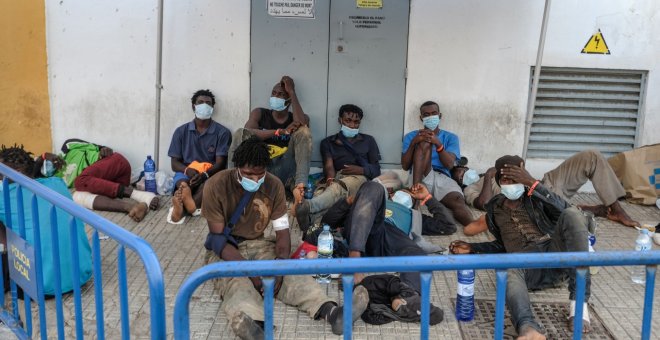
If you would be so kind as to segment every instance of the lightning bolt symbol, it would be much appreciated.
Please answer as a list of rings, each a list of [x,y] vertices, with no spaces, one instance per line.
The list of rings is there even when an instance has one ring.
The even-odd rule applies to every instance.
[[[596,44],[596,48],[598,48],[598,47],[600,40],[598,36],[596,36],[594,40],[595,40]]]

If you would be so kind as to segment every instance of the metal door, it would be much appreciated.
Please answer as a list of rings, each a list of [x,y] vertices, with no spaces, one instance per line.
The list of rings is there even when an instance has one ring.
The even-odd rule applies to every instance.
[[[383,0],[381,8],[360,8],[359,3],[378,3],[378,1],[336,0],[313,0],[313,18],[276,16],[282,14],[268,11],[268,1],[252,0],[251,47],[251,107],[267,107],[271,89],[281,76],[287,74],[295,80],[298,95],[304,110],[310,117],[313,140],[313,165],[320,166],[320,140],[339,131],[338,110],[342,104],[351,103],[360,106],[366,112],[360,131],[374,136],[379,144],[383,164],[391,167],[400,164],[401,142],[403,131],[405,84],[409,7],[409,1],[395,0]]]
[[[374,136],[380,148],[383,164],[390,167],[400,164],[404,114],[405,85],[409,8],[409,2],[398,0],[382,0],[382,8],[376,9],[359,8],[355,5],[361,1],[354,0],[334,1],[331,2],[329,69],[328,76],[328,134],[336,133],[340,128],[337,120],[339,107],[343,104],[352,103],[362,108],[365,114],[360,127],[360,131]]]
[[[296,91],[303,109],[309,116],[313,139],[313,161],[320,161],[319,145],[326,132],[326,123],[328,59],[328,37],[330,5],[329,1],[315,0],[313,10],[314,18],[286,17],[269,15],[267,0],[252,0],[251,45],[251,92],[250,99],[251,107],[267,107],[272,88],[284,75],[289,75],[294,79]],[[245,121],[248,117],[248,112],[245,112]]]

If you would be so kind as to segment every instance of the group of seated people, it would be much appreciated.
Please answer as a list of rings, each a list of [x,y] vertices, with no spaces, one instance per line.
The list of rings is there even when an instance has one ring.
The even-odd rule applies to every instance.
[[[537,181],[525,169],[524,160],[517,156],[502,156],[482,175],[458,162],[461,156],[458,136],[441,128],[442,114],[437,103],[428,100],[420,106],[420,129],[407,133],[403,139],[401,160],[402,168],[410,173],[406,186],[394,172],[381,172],[379,148],[374,137],[360,132],[364,111],[354,104],[341,105],[338,116],[340,130],[322,140],[320,146],[324,176],[311,199],[303,197],[309,176],[312,147],[309,117],[305,114],[297,96],[293,79],[285,75],[272,89],[268,107],[251,110],[245,126],[234,133],[211,118],[216,101],[210,90],[196,91],[191,100],[195,118],[175,130],[168,152],[175,175],[172,205],[167,220],[171,223],[183,223],[186,215],[200,215],[207,220],[209,232],[203,246],[208,250],[206,262],[281,259],[291,258],[289,214],[294,216],[303,233],[303,240],[314,245],[322,224],[329,224],[343,240],[337,246],[345,257],[426,255],[440,250],[424,240],[421,235],[451,235],[461,224],[466,237],[489,230],[495,241],[475,243],[454,240],[448,249],[452,254],[518,252],[588,251],[587,239],[592,215],[605,217],[630,227],[637,226],[617,201],[626,194],[606,160],[597,150],[578,153]],[[122,156],[102,146],[96,146],[98,157],[79,173],[74,183],[78,202],[89,208],[126,212],[138,222],[151,209],[157,209],[158,198],[129,186],[130,166]],[[420,273],[403,273],[398,277],[383,275],[366,277],[356,272],[352,321],[361,316],[374,323],[419,320]],[[568,275],[571,307],[574,312],[575,270],[532,269],[518,270],[508,277],[506,302],[520,337],[524,339],[543,339],[542,330],[532,314],[527,290],[550,287]],[[216,285],[234,333],[244,339],[263,338],[264,317],[261,278],[236,277],[217,280]],[[327,320],[336,335],[343,332],[342,308],[310,277],[276,277],[275,297],[308,313],[312,318]],[[566,202],[590,179],[603,205],[575,207]],[[62,159],[50,154],[37,158],[32,176],[52,175],[49,166],[59,171],[66,168]],[[431,324],[438,323],[443,319],[442,309],[431,306]],[[589,314],[585,307],[583,331],[589,331]],[[475,219],[469,206],[487,212]],[[275,234],[274,240],[263,233],[270,224]],[[113,198],[131,197],[135,204]],[[288,209],[286,197],[288,193],[294,200]],[[384,287],[396,287],[396,293],[387,293]]]

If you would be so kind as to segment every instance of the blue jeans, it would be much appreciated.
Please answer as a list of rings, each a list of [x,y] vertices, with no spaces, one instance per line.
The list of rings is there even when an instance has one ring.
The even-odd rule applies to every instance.
[[[542,269],[512,269],[508,270],[506,293],[506,304],[512,317],[514,325],[519,334],[524,327],[529,326],[541,332],[541,328],[534,318],[529,297],[528,290],[538,290],[556,286],[566,277],[570,278],[568,287],[570,300],[575,300],[575,268],[544,268]],[[529,252],[567,252],[588,251],[588,219],[578,208],[571,207],[564,210],[558,221],[555,232],[550,239],[536,245],[535,249],[530,249]],[[585,303],[590,298],[590,274],[587,270],[586,280]]]

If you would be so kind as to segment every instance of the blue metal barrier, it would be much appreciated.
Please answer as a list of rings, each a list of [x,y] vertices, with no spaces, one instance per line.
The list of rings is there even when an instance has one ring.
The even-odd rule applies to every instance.
[[[75,218],[79,219],[94,229],[92,237],[92,253],[94,288],[96,311],[96,338],[105,339],[100,244],[99,231],[118,243],[118,268],[122,339],[130,338],[129,330],[128,297],[126,279],[126,264],[125,249],[129,248],[139,256],[144,266],[149,285],[150,297],[151,339],[166,339],[164,280],[161,268],[157,256],[149,244],[141,238],[127,231],[121,227],[63,197],[52,190],[0,163],[0,174],[4,175],[3,188],[7,228],[17,231],[12,225],[10,196],[8,178],[17,184],[17,205],[20,236],[25,238],[22,192],[24,188],[34,193],[30,199],[33,213],[35,258],[37,259],[37,284],[42,286],[40,262],[43,256],[53,256],[56,269],[60,267],[59,243],[56,230],[67,226],[58,226],[55,210],[56,207],[69,214],[69,227],[71,240],[75,240],[76,225]],[[11,281],[12,300],[12,313],[4,309],[4,294],[0,294],[0,320],[4,323],[21,339],[32,338],[30,298],[36,300],[39,307],[40,335],[43,340],[48,338],[46,323],[45,302],[43,291],[38,288],[38,296],[25,298],[26,329],[21,328],[19,319],[16,284]],[[47,201],[50,206],[50,226],[54,245],[52,254],[41,254],[40,226],[37,210],[37,197]],[[58,339],[65,339],[61,288],[59,271],[55,273],[55,298]],[[80,285],[74,283],[73,288],[75,313],[76,339],[83,339],[82,300]],[[72,260],[78,261],[78,242],[72,242]],[[78,280],[79,275],[77,266],[73,266],[73,277]],[[0,283],[4,279],[0,269]]]
[[[497,292],[495,330],[494,339],[503,339],[504,323],[504,312],[507,269],[514,268],[577,268],[576,283],[576,308],[574,320],[574,339],[581,339],[582,320],[586,281],[586,272],[590,266],[646,265],[646,283],[642,330],[642,339],[650,339],[651,323],[656,268],[660,260],[660,251],[639,252],[633,251],[619,251],[595,253],[582,252],[568,253],[546,253],[428,256],[348,259],[328,259],[309,261],[289,260],[235,261],[219,262],[207,265],[192,273],[180,288],[175,301],[174,320],[174,334],[176,340],[186,340],[190,338],[189,305],[192,295],[199,285],[210,279],[228,277],[295,275],[310,275],[318,273],[341,273],[344,286],[344,339],[352,339],[351,306],[353,273],[376,272],[421,272],[422,293],[421,339],[429,339],[430,286],[433,271],[441,271],[467,269],[496,269]],[[265,279],[265,329],[266,339],[273,339],[273,279]]]

